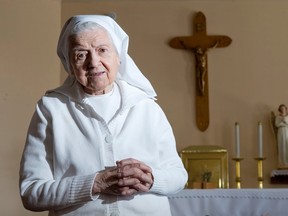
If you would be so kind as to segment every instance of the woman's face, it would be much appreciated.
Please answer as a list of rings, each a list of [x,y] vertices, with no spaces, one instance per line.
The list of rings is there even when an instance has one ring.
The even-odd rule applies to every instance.
[[[111,89],[120,65],[120,61],[119,56],[113,43],[107,32],[103,29],[97,28],[98,29],[86,30],[76,35],[78,36],[71,37],[70,42],[70,63],[74,74],[78,82],[82,85],[85,92],[89,94],[96,95],[103,94],[109,92]]]

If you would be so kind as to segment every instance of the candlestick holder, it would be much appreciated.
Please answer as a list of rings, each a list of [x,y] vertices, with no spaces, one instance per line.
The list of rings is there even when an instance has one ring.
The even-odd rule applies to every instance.
[[[242,158],[232,158],[234,159],[231,159],[235,161],[236,175],[235,182],[236,180],[236,187],[237,189],[241,189],[241,182],[240,167],[240,161],[244,159]]]
[[[257,179],[258,183],[258,187],[261,189],[263,189],[263,161],[267,158],[261,157],[256,158],[254,159],[257,160],[258,172],[258,177]]]

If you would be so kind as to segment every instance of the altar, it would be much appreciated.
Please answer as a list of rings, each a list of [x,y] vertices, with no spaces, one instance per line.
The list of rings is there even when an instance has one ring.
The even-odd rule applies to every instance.
[[[177,193],[168,197],[170,203],[172,216],[283,216],[288,215],[288,189],[204,189],[185,189]]]

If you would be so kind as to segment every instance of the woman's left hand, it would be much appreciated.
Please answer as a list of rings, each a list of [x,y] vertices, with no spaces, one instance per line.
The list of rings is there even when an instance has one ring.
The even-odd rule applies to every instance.
[[[134,194],[138,192],[148,192],[152,186],[153,182],[153,179],[152,170],[149,166],[142,162],[132,158],[128,158],[120,161],[117,161],[117,169],[119,181],[118,179],[118,185],[121,186],[121,195],[130,195]]]

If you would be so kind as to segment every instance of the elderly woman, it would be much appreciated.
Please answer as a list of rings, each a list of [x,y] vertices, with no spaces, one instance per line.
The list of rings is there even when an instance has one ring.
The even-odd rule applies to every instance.
[[[121,215],[128,216],[132,215],[167,216],[171,215],[168,200],[166,195],[177,192],[183,188],[187,180],[187,174],[177,153],[174,136],[171,127],[159,105],[155,101],[156,94],[150,83],[142,74],[128,54],[128,36],[114,20],[108,16],[86,15],[71,17],[63,27],[58,44],[57,52],[68,74],[67,79],[62,86],[47,92],[37,103],[36,110],[31,121],[21,162],[20,177],[20,187],[21,197],[25,208],[34,211],[41,211],[48,210],[50,215]]]

